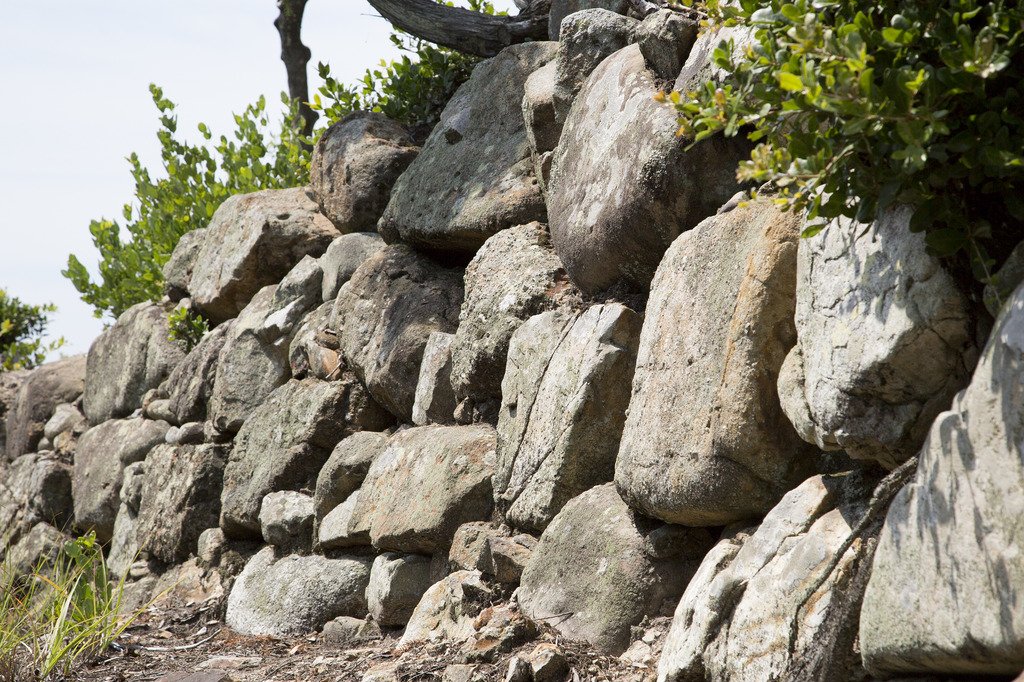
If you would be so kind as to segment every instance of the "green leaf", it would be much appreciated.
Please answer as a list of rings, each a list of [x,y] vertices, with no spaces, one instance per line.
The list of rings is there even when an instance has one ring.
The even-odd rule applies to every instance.
[[[780,72],[776,74],[780,87],[787,92],[799,92],[803,91],[804,87],[803,83],[799,77],[791,73],[785,72]]]

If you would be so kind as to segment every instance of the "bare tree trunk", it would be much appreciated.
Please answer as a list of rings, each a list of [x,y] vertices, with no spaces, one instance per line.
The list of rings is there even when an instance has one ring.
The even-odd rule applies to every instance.
[[[493,56],[505,47],[530,40],[546,40],[550,0],[532,0],[527,8],[517,16],[492,16],[462,8],[445,6],[433,0],[368,0],[369,4],[397,28],[427,41],[462,52],[483,57]]]
[[[303,134],[310,135],[318,116],[308,105],[309,97],[307,66],[311,56],[311,50],[301,42],[301,28],[305,7],[308,0],[277,0],[279,15],[274,23],[280,36],[281,46],[281,58],[286,67],[289,97],[300,102],[300,113],[303,119]]]

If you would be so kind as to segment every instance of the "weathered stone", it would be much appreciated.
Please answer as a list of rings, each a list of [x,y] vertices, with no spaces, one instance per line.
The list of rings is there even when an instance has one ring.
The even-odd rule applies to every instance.
[[[142,491],[145,481],[145,462],[136,462],[125,467],[123,473],[123,482],[119,494],[120,504],[114,524],[106,562],[111,575],[120,578],[128,575],[128,571],[139,555],[139,545],[136,533],[138,513],[142,497]]]
[[[369,528],[364,524],[356,523],[356,511],[358,507],[360,491],[356,490],[350,494],[348,498],[328,512],[319,522],[317,532],[317,538],[320,549],[327,550],[351,547],[371,547]]]
[[[53,443],[61,435],[68,432],[73,432],[80,436],[88,427],[88,423],[84,416],[78,408],[71,404],[64,403],[56,406],[53,416],[44,424],[44,438]]]
[[[149,402],[142,411],[143,416],[152,421],[162,421],[169,424],[177,422],[170,408],[170,401],[167,399],[157,399]]]
[[[549,16],[549,38],[553,41],[559,40],[561,27],[564,19],[574,13],[589,9],[604,9],[625,15],[629,8],[629,0],[553,0]]]
[[[323,273],[321,296],[323,302],[334,301],[342,285],[348,281],[363,262],[386,245],[382,238],[375,232],[359,232],[340,236],[334,240],[320,259],[320,263]]]
[[[541,643],[530,653],[529,658],[534,682],[563,682],[569,672],[569,664],[563,652],[555,643]]]
[[[74,402],[82,393],[85,385],[86,361],[85,356],[75,356],[43,365],[21,376],[17,390],[12,399],[6,414],[6,453],[9,460],[35,450],[39,442],[44,436],[45,426],[59,404]]]
[[[766,199],[714,216],[678,238],[664,258],[653,284],[640,343],[633,392],[617,462],[615,480],[626,502],[645,514],[674,523],[695,526],[714,526],[757,516],[770,510],[782,496],[812,473],[816,460],[814,449],[804,444],[783,415],[775,389],[780,365],[795,341],[793,321],[796,254],[800,226],[798,217],[781,211]]]
[[[444,268],[406,246],[397,245],[380,250],[363,263],[337,297],[334,312],[334,327],[339,330],[342,354],[351,368],[366,385],[371,395],[393,414],[407,421],[411,419],[417,382],[424,349],[430,334],[435,331],[451,332],[455,329],[463,294],[461,275],[458,271]]]
[[[325,381],[329,381],[339,377],[344,369],[344,364],[339,351],[337,336],[330,328],[330,320],[333,314],[334,300],[323,304],[305,316],[298,326],[289,346],[289,364],[293,378],[301,379],[312,376]]]
[[[544,201],[532,171],[530,148],[521,109],[527,77],[554,57],[555,43],[537,42],[514,45],[476,66],[469,80],[456,91],[419,155],[397,181],[388,206],[377,229],[389,244],[399,240],[424,249],[474,253],[488,237],[507,227],[545,219]]]
[[[90,429],[81,437],[75,457],[72,490],[76,526],[83,530],[93,530],[99,540],[105,542],[111,540],[118,510],[124,470],[127,465],[145,460],[151,449],[164,442],[170,425],[165,422],[140,419],[109,420]]]
[[[324,642],[341,645],[350,645],[368,641],[381,639],[383,635],[379,626],[375,622],[347,616],[340,616],[325,624],[321,636]]]
[[[181,236],[176,245],[169,260],[164,266],[163,271],[164,283],[163,290],[173,303],[190,296],[189,290],[194,269],[208,231],[205,227],[187,232]]]
[[[449,424],[454,420],[454,413],[458,403],[451,380],[452,366],[452,345],[455,335],[443,332],[432,332],[424,349],[413,408],[412,420],[415,425],[422,426],[432,423]]]
[[[319,471],[339,441],[354,432],[362,429],[378,430],[388,425],[388,416],[367,394],[358,381],[349,375],[335,382],[322,382],[314,380],[292,381],[277,390],[252,414],[238,434],[225,471],[220,525],[231,538],[247,539],[260,537],[259,508],[265,495],[274,491],[312,488]]]
[[[739,138],[712,137],[687,150],[689,141],[676,135],[678,125],[674,109],[653,99],[659,88],[637,45],[627,46],[601,63],[580,91],[569,114],[553,162],[548,198],[549,223],[554,247],[573,281],[588,293],[600,292],[618,283],[646,290],[664,253],[676,237],[710,215],[737,192],[736,165],[748,155],[749,143]]]
[[[697,21],[679,12],[668,9],[662,9],[647,16],[636,29],[637,42],[649,68],[661,79],[675,81],[679,75],[697,39],[699,27]]]
[[[422,642],[446,641],[451,642],[464,641],[472,637],[475,631],[473,621],[493,600],[494,592],[483,580],[479,571],[460,571],[452,574],[430,587],[423,596],[410,618],[400,642],[401,646]]]
[[[536,540],[531,536],[523,534],[513,537],[507,528],[484,522],[475,522],[462,525],[454,536],[448,558],[449,564],[457,570],[478,570],[492,577],[499,582],[517,584],[536,544]]]
[[[938,673],[956,675],[1014,675],[1024,666],[1024,613],[1018,608],[1024,577],[1024,558],[1017,550],[1021,542],[1020,520],[1024,511],[1024,351],[1024,286],[1019,287],[1003,308],[967,389],[956,397],[950,409],[937,417],[921,452],[916,477],[898,494],[887,513],[863,607],[860,626],[861,649],[868,671],[886,678],[895,673]]]
[[[620,304],[595,305],[582,313],[547,312],[528,321],[513,335],[507,371],[502,386],[502,403],[498,423],[498,460],[494,479],[495,501],[513,526],[542,530],[569,500],[592,487],[613,480],[620,436],[625,422],[642,320],[638,314]]]
[[[494,464],[495,436],[493,428],[481,425],[465,427],[426,426],[408,429],[393,436],[384,451],[374,460],[361,490],[357,511],[358,523],[368,526],[374,547],[387,550],[428,554],[447,551],[455,532],[462,523],[489,518],[492,506],[490,479]]]
[[[578,11],[566,17],[561,26],[558,51],[555,61],[556,67],[554,98],[557,120],[563,125],[575,99],[589,76],[605,59],[633,42],[636,30],[640,21],[606,9],[596,8]]]
[[[93,425],[115,418],[126,417],[142,406],[143,396],[151,389],[157,388],[184,358],[185,354],[177,344],[169,339],[168,320],[169,307],[160,304],[140,303],[130,308],[124,313],[94,341],[88,353],[82,411]]]
[[[5,565],[10,567],[15,575],[30,575],[37,567],[46,572],[46,568],[53,565],[65,543],[71,538],[48,523],[38,522],[14,544],[9,548],[4,559]]]
[[[425,556],[385,553],[380,555],[374,560],[366,593],[369,613],[377,623],[386,626],[405,626],[420,600],[433,583],[430,574],[430,558]]]
[[[179,446],[161,445],[151,451],[145,462],[145,474],[137,521],[136,532],[141,550],[166,563],[182,562],[196,552],[199,535],[206,529],[217,525],[220,509],[220,494],[227,456],[223,446],[208,444]]]
[[[287,553],[309,553],[313,540],[313,498],[303,493],[292,491],[279,491],[270,493],[263,498],[259,514],[259,519],[263,541]]]
[[[320,137],[313,152],[310,170],[310,190],[323,213],[341,233],[369,232],[375,230],[377,222],[387,205],[395,182],[419,152],[407,130],[403,126],[381,114],[359,111],[350,114],[326,129]]]
[[[578,293],[570,283],[564,269],[551,247],[546,228],[537,222],[503,231],[487,240],[466,269],[465,280],[465,296],[460,315],[460,321],[452,346],[452,383],[459,400],[469,397],[480,403],[500,396],[510,339],[517,328],[533,315],[571,303]]]
[[[319,260],[307,255],[296,264],[280,282],[275,290],[272,308],[273,312],[267,317],[264,323],[265,328],[282,336],[289,335],[298,325],[306,313],[321,304],[320,298],[322,289],[323,273]]]
[[[53,454],[33,453],[20,456],[11,463],[9,471],[3,472],[7,478],[7,483],[25,523],[45,522],[59,529],[67,528],[70,524],[73,513],[71,501],[71,467]],[[0,525],[0,539],[8,529]]]
[[[235,581],[227,601],[226,624],[239,634],[279,636],[307,634],[318,631],[329,621],[340,616],[363,617],[367,612],[365,593],[370,573],[370,561],[358,558],[329,558],[315,555],[307,556],[290,555],[280,559],[275,558],[274,549],[268,546],[255,555]]]
[[[648,615],[657,615],[672,608],[710,543],[709,538],[697,534],[682,554],[667,560],[653,560],[643,549],[647,522],[636,517],[619,497],[612,483],[592,489],[569,502],[547,527],[524,572],[518,594],[520,605],[527,618],[549,624],[570,640],[586,642],[604,652],[620,654],[629,646],[630,629]]]
[[[205,440],[204,424],[199,422],[190,422],[181,425],[180,427],[173,427],[169,429],[165,438],[165,442],[169,444],[202,444]]]
[[[900,208],[885,212],[873,225],[862,225],[840,218],[814,239],[801,240],[799,252],[796,317],[798,344],[784,363],[778,389],[785,412],[803,438],[826,450],[845,450],[852,458],[874,460],[891,469],[918,452],[931,421],[967,383],[977,357],[969,302],[937,258],[926,253],[924,234],[909,231],[910,209]]]
[[[7,459],[7,447],[6,443],[7,433],[7,416],[14,408],[19,390],[22,384],[30,375],[30,370],[17,370],[13,371],[0,372],[0,466]]]
[[[814,476],[786,495],[750,536],[744,533],[723,539],[706,556],[679,603],[660,661],[658,679],[662,682],[701,679],[756,681],[771,679],[839,681],[859,678],[859,659],[853,654],[857,614],[869,560],[865,560],[868,536],[857,541],[843,555],[834,571],[826,575],[829,565],[865,511],[874,482],[855,473],[836,476]],[[807,670],[807,661],[822,655],[821,647],[839,646],[842,650],[828,652],[831,663],[823,670]],[[829,629],[837,614],[846,635],[836,640]]]
[[[319,213],[316,205],[303,188],[269,190],[229,197],[216,211],[207,230],[195,262],[188,289],[196,306],[217,323],[237,316],[261,288],[277,283],[305,256],[319,257],[339,233],[329,220]]]
[[[556,61],[551,61],[532,73],[525,82],[522,108],[526,129],[527,139],[534,157],[534,165],[536,169],[538,155],[551,151],[556,147],[561,133],[562,122],[557,117],[555,105],[555,93]]]
[[[370,431],[360,431],[349,436],[338,443],[317,475],[314,498],[315,516],[318,522],[353,494],[363,484],[372,463],[386,446],[389,434]]]

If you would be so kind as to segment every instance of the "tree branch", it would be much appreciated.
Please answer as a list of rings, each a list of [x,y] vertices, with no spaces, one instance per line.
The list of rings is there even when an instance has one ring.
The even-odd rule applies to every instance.
[[[467,9],[447,6],[432,0],[368,0],[369,4],[397,28],[424,40],[465,53],[483,57],[493,56],[506,47],[530,40],[547,40],[547,16],[550,11],[550,0],[532,0],[527,9],[514,17],[489,15]]]
[[[307,67],[312,52],[301,41],[301,28],[305,7],[308,0],[277,0],[279,15],[274,23],[280,37],[281,47],[281,58],[286,68],[289,96],[294,100],[298,100],[303,121],[303,134],[310,135],[318,116],[308,105],[309,97]]]

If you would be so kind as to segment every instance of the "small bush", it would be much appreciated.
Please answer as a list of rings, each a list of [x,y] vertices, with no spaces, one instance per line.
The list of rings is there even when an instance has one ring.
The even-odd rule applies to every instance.
[[[27,304],[15,297],[9,296],[5,290],[0,287],[0,371],[9,371],[32,368],[45,362],[46,354],[57,350],[65,343],[62,338],[48,344],[43,342],[42,338],[49,322],[49,315],[57,310],[51,303],[37,306]]]
[[[209,330],[208,321],[200,314],[184,306],[178,306],[168,315],[169,340],[178,344],[186,354],[195,348]]]
[[[924,0],[910,3],[891,0],[707,0],[708,24],[748,27],[755,32],[751,46],[741,50],[727,40],[714,52],[715,63],[730,74],[724,86],[710,83],[697,92],[672,95],[680,115],[680,133],[699,140],[714,133],[745,134],[758,145],[737,172],[740,180],[774,183],[782,205],[805,212],[811,220],[806,236],[814,235],[830,219],[841,215],[867,222],[880,210],[899,201],[915,207],[911,230],[926,231],[929,250],[940,256],[961,258],[981,281],[987,281],[996,265],[1024,235],[1024,88],[1024,6],[1014,0]]]
[[[282,94],[282,101],[290,107],[277,128],[271,128],[264,97],[235,117],[236,128],[231,139],[223,135],[213,144],[213,134],[204,123],[197,126],[204,142],[196,146],[178,138],[175,106],[158,86],[150,85],[151,95],[160,115],[161,172],[159,177],[143,166],[135,153],[128,158],[135,185],[134,201],[122,209],[124,224],[104,219],[93,221],[89,229],[100,256],[98,281],[94,281],[78,257],[71,255],[63,275],[71,280],[85,302],[93,306],[96,317],[117,316],[136,303],[159,300],[163,283],[162,270],[182,234],[206,226],[221,203],[234,194],[305,185],[308,180],[309,159],[308,142],[301,134],[302,123],[297,106]]]

